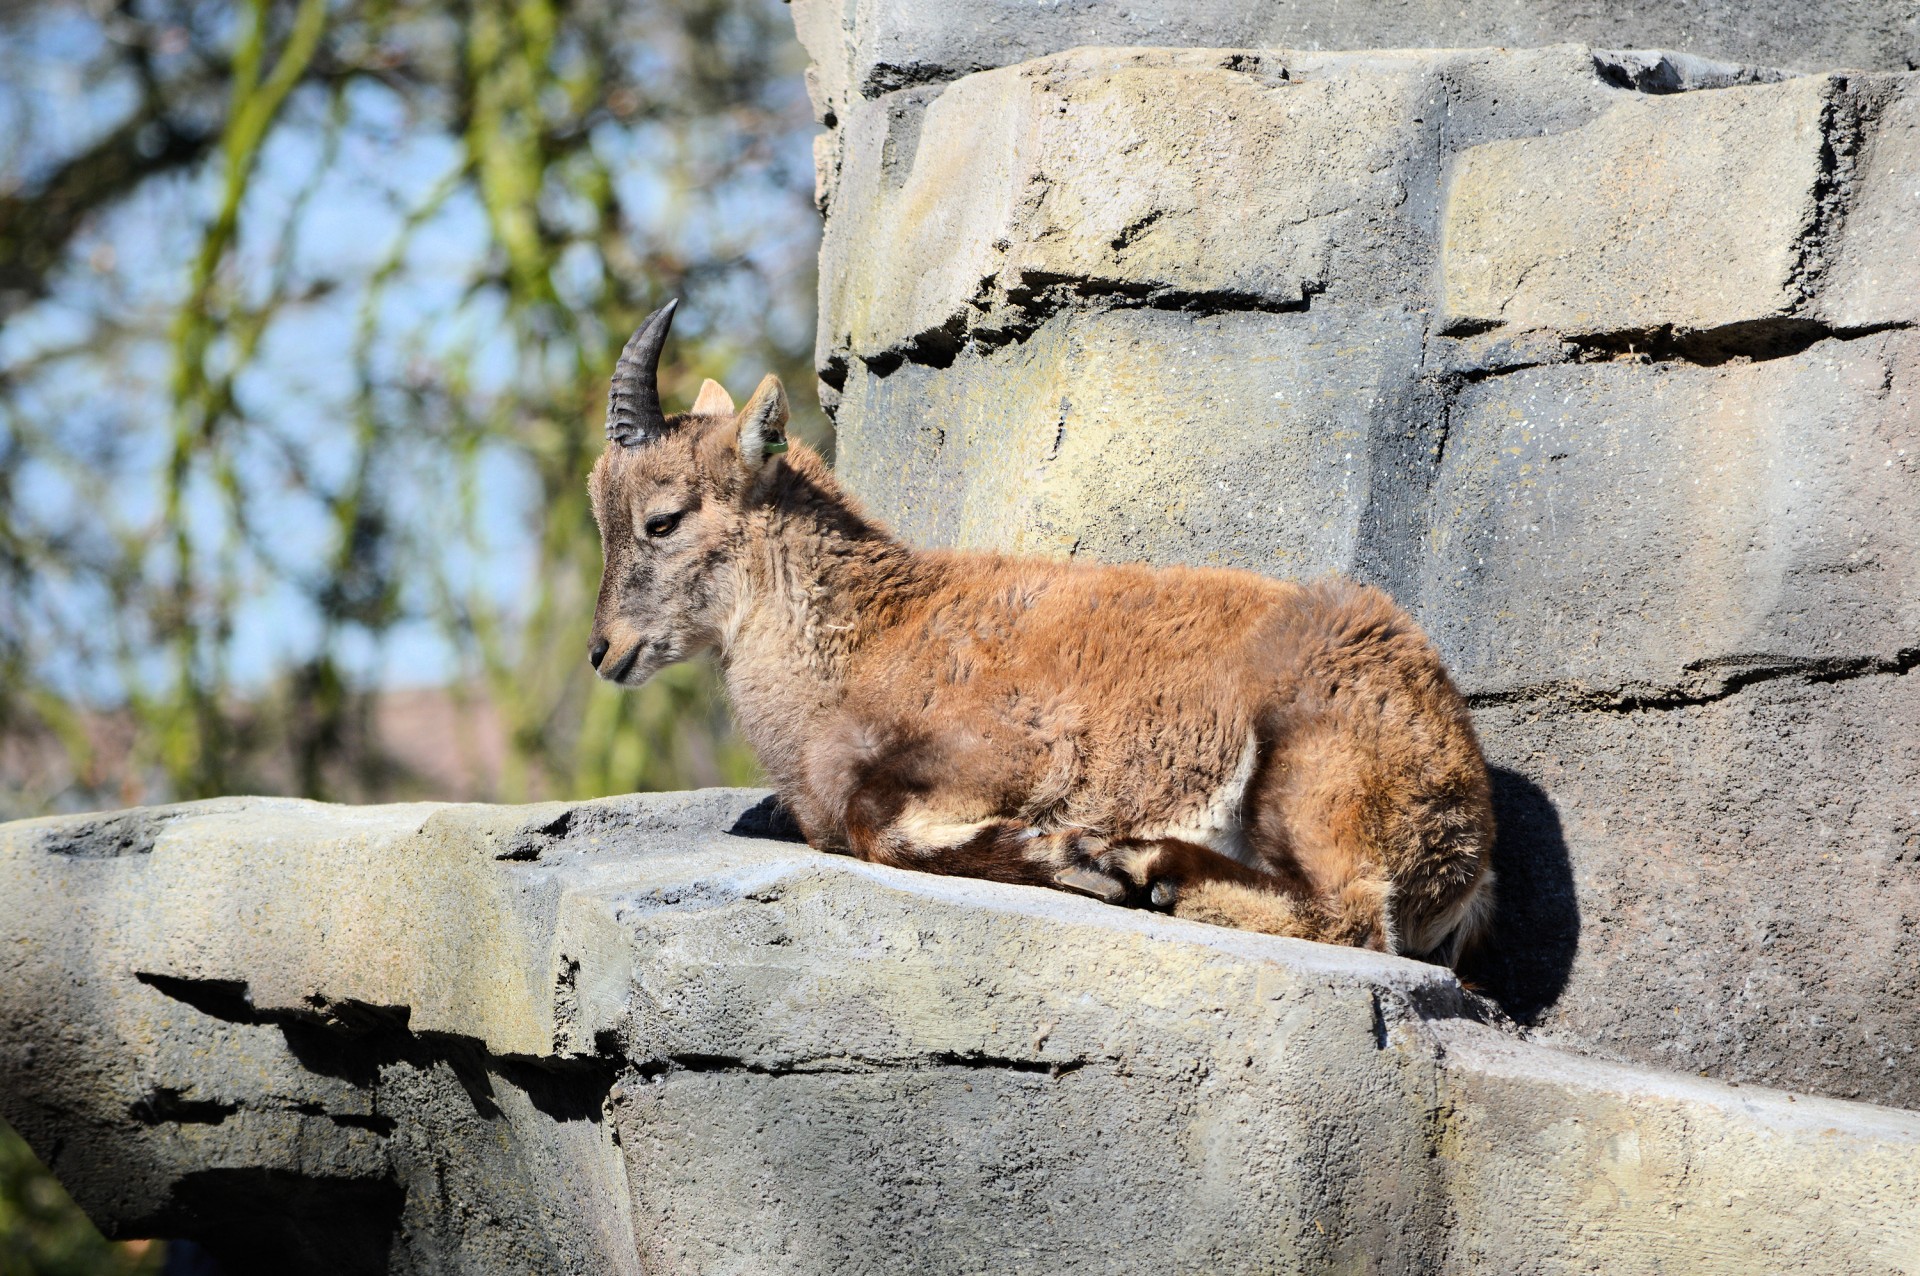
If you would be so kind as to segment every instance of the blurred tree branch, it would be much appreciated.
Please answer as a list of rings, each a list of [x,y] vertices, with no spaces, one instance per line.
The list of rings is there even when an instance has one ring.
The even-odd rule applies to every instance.
[[[37,732],[68,756],[64,787],[14,798],[14,808],[261,789],[324,795],[417,792],[374,735],[369,661],[398,626],[433,626],[449,647],[455,700],[499,719],[502,796],[582,794],[750,775],[707,670],[680,669],[634,696],[599,687],[580,658],[599,561],[582,481],[597,449],[606,374],[627,330],[670,292],[695,296],[666,388],[681,394],[745,356],[809,386],[812,220],[796,50],[778,0],[119,0],[106,11],[46,0],[0,15],[0,46],[16,35],[82,48],[66,56],[121,109],[89,136],[0,170],[0,335],[30,333],[0,355],[0,737]],[[265,596],[298,628],[266,684],[235,673],[236,650],[259,645]],[[388,208],[378,254],[328,220],[370,191]],[[131,751],[100,748],[103,712],[130,722]],[[337,327],[336,351],[311,368],[304,349]],[[162,381],[140,371],[163,348],[172,373]],[[96,44],[69,38],[90,23]]]
[[[84,153],[68,161],[29,193],[0,196],[0,293],[13,292],[31,300],[46,296],[48,275],[61,263],[72,237],[92,212],[110,203],[150,177],[187,167],[202,158],[218,138],[218,133],[173,120],[157,110],[128,120]]]

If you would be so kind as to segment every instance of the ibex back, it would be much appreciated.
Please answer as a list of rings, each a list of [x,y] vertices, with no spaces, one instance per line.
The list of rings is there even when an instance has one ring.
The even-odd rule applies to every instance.
[[[633,336],[613,377],[606,448],[590,479],[605,560],[589,657],[604,678],[636,687],[668,663],[717,649],[740,726],[811,845],[905,868],[1066,889],[1208,922],[1454,962],[1490,909],[1492,822],[1487,774],[1466,708],[1420,629],[1380,591],[1336,579],[1301,585],[1236,571],[1091,565],[909,548],[865,515],[809,448],[786,445],[787,403],[778,379],[768,376],[742,410],[709,381],[689,413],[664,416],[654,374],[673,312],[670,304]]]

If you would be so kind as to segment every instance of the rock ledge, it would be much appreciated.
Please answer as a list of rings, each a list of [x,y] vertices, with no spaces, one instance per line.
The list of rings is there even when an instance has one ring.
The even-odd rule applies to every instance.
[[[338,1272],[1301,1271],[1364,1265],[1379,1271],[1743,1272],[1800,1265],[1862,1273],[1920,1271],[1920,1114],[1707,1082],[1565,1055],[1482,1023],[1450,973],[1409,961],[1165,920],[1042,891],[918,875],[821,855],[776,837],[759,793],[723,790],[520,808],[418,805],[358,809],[254,798],[3,826],[0,844],[0,1108],[110,1234],[195,1236],[240,1270]]]

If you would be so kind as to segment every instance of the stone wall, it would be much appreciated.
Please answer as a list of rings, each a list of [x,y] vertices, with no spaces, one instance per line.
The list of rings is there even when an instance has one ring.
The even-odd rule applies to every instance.
[[[820,378],[840,434],[840,470],[879,513],[916,542],[1121,560],[1228,564],[1288,577],[1342,571],[1385,585],[1427,625],[1471,698],[1499,788],[1503,870],[1498,951],[1470,973],[1541,1035],[1606,1057],[1920,1107],[1920,477],[1920,97],[1914,6],[1220,3],[795,2],[823,123]],[[1562,39],[1683,49],[1613,53]],[[1499,42],[1506,48],[1375,49]]]
[[[1494,1029],[1447,971],[1401,959],[1208,927],[1044,891],[882,869],[781,841],[759,793],[712,791],[574,805],[342,807],[256,798],[0,827],[0,1108],[109,1234],[197,1237],[236,1275],[481,1274],[1143,1272],[1615,1273],[1920,1272],[1920,1115],[1593,1062]]]

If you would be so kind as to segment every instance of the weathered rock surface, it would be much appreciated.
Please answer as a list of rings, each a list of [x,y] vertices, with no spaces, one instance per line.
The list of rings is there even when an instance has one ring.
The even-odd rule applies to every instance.
[[[1920,1271],[1920,1115],[1596,1063],[1525,1042],[1483,1023],[1448,972],[1402,960],[1176,922],[1048,892],[879,869],[776,840],[756,793],[712,791],[565,806],[344,808],[257,798],[0,827],[0,1108],[109,1232],[200,1237],[238,1272],[716,1272],[1238,1271],[1585,1272]]]
[[[1282,576],[1344,571],[1386,586],[1428,626],[1470,698],[1502,783],[1506,884],[1498,955],[1476,972],[1511,1011],[1568,1044],[1617,1058],[1920,1107],[1920,1016],[1912,1012],[1920,907],[1920,203],[1920,74],[1798,73],[1707,60],[1732,46],[1692,38],[1685,53],[1546,48],[1320,53],[1268,48],[1080,48],[1051,53],[1051,22],[1122,22],[1097,40],[1210,39],[1225,8],[1130,6],[1052,6],[1015,42],[1001,5],[955,0],[904,61],[903,6],[848,7],[839,44],[821,43],[818,4],[797,14],[824,77],[852,74],[822,145],[821,379],[839,426],[840,470],[881,516],[919,543],[1242,567]],[[1809,13],[1748,14],[1754,34]],[[881,64],[935,68],[903,79],[873,72]],[[1643,38],[1664,18],[1635,9]],[[1411,42],[1451,40],[1444,23]]]
[[[1829,0],[1813,5],[1755,4],[1748,0],[1667,0],[1629,5],[1581,3],[1577,0],[1392,0],[1088,0],[793,0],[796,26],[814,62],[810,80],[817,108],[829,122],[859,100],[917,84],[935,83],[1081,46],[1237,47],[1324,50],[1543,46],[1571,40],[1601,46],[1682,49],[1705,57],[1803,69],[1911,70],[1920,65],[1920,9],[1897,0]],[[1664,79],[1648,72],[1640,82],[1657,88]]]

